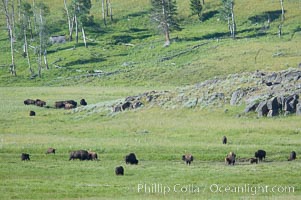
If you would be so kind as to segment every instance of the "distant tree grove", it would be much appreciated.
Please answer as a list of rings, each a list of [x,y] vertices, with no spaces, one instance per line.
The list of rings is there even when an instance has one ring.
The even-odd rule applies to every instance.
[[[17,76],[17,71],[15,57],[15,48],[22,48],[22,54],[27,60],[29,72],[31,77],[42,76],[42,68],[49,69],[47,58],[47,49],[50,45],[49,38],[51,33],[47,21],[50,11],[49,7],[41,0],[31,0],[32,3],[22,0],[1,0],[1,9],[6,21],[8,39],[10,46],[11,62],[9,66],[9,71],[13,76]],[[106,28],[108,20],[113,21],[113,9],[112,5],[114,1],[108,0],[97,0],[92,2],[92,0],[62,0],[62,10],[64,10],[64,17],[66,20],[66,29],[68,29],[68,38],[71,42],[75,33],[75,42],[79,43],[79,33],[81,33],[85,48],[87,46],[85,28],[89,27],[93,28],[95,22],[93,17],[90,13],[91,6],[97,6],[101,12],[102,22]],[[156,29],[163,34],[165,39],[164,47],[171,45],[170,34],[173,30],[181,30],[180,24],[178,19],[177,4],[176,0],[149,0],[150,4],[150,21],[154,24]],[[235,0],[220,0],[219,12],[221,19],[227,23],[230,35],[234,39],[236,35],[235,6]],[[205,0],[191,0],[186,4],[190,9],[192,15],[197,15],[202,22],[202,14],[205,7]],[[281,23],[279,26],[279,36],[281,36],[281,30],[285,17],[285,13],[283,0],[280,0],[281,9],[282,13],[281,18]],[[31,63],[30,56],[36,56],[36,63]],[[29,51],[30,48],[34,51]]]

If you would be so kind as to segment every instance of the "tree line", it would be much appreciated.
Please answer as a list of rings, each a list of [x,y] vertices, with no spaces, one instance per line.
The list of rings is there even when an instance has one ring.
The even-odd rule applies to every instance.
[[[9,67],[9,71],[13,76],[17,76],[14,51],[16,44],[22,44],[23,55],[27,60],[29,72],[31,76],[35,76],[35,71],[32,66],[30,57],[29,48],[33,49],[34,54],[37,58],[37,76],[41,77],[42,68],[49,69],[47,58],[47,48],[49,45],[49,32],[47,22],[47,18],[50,13],[49,7],[42,1],[32,0],[32,3],[22,0],[2,0],[2,9],[5,16],[8,36],[10,44],[11,59],[11,63]],[[92,0],[62,0],[62,6],[68,26],[68,33],[69,41],[72,41],[75,33],[75,42],[79,43],[79,34],[81,32],[85,48],[87,47],[85,27],[93,25],[94,21],[93,15],[90,15],[90,10],[92,7]],[[150,13],[150,19],[163,34],[165,39],[164,47],[170,46],[170,32],[174,30],[179,30],[181,29],[177,15],[177,5],[176,0],[150,0],[151,8]],[[235,0],[220,0],[221,5],[219,12],[220,16],[227,24],[230,35],[234,40],[236,35],[235,8]],[[108,19],[113,21],[113,13],[111,0],[96,0],[93,5],[101,7],[102,22],[106,27]],[[200,20],[202,20],[203,9],[205,5],[205,0],[190,0],[190,9],[192,15],[197,15]],[[281,34],[281,30],[284,19],[284,7],[283,0],[279,0],[281,5],[282,12],[281,23],[279,26],[279,37]]]

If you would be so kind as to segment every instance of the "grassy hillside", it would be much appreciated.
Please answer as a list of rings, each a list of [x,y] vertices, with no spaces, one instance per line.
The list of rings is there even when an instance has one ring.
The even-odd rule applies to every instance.
[[[236,40],[230,40],[226,24],[218,17],[219,0],[205,0],[203,22],[190,15],[189,0],[177,0],[180,23],[182,30],[171,33],[172,43],[168,48],[163,47],[164,39],[154,28],[149,19],[150,0],[112,0],[114,20],[105,27],[102,23],[100,9],[100,0],[91,10],[95,20],[95,27],[86,27],[88,47],[74,41],[50,46],[48,50],[49,70],[43,69],[41,78],[31,78],[26,61],[22,56],[20,43],[16,43],[16,63],[17,77],[13,77],[9,74],[10,52],[3,13],[0,17],[0,181],[0,199],[60,199],[64,200],[87,199],[244,199],[300,199],[301,194],[300,173],[300,117],[294,115],[269,118],[259,118],[253,113],[240,115],[245,105],[231,106],[227,103],[216,106],[207,106],[204,110],[199,106],[192,109],[171,106],[167,108],[160,107],[155,104],[138,109],[117,113],[107,113],[98,108],[103,104],[111,105],[112,101],[148,91],[159,90],[170,90],[176,96],[185,98],[191,96],[192,86],[184,87],[218,76],[227,76],[228,74],[258,70],[267,71],[275,71],[299,66],[301,51],[300,13],[301,5],[299,1],[285,1],[286,18],[283,27],[283,35],[280,39],[277,34],[280,21],[280,2],[275,0],[236,0],[235,11],[238,31]],[[51,15],[45,20],[49,23],[51,35],[67,34],[67,27],[63,13],[63,1],[59,0],[44,1],[50,6]],[[78,101],[84,97],[88,103],[88,108],[74,110],[54,109],[54,101],[72,99]],[[69,152],[79,149],[93,150],[99,154],[99,161],[69,161]],[[267,153],[266,161],[258,164],[251,164],[247,161],[259,149],[264,149]],[[26,106],[22,102],[27,98],[45,100],[51,108],[43,108],[32,105]],[[132,152],[136,153],[139,162],[137,166],[125,165],[124,156]],[[213,93],[215,89],[221,90],[226,87],[231,87],[232,81],[225,85],[208,85],[208,93],[203,87],[198,95]],[[235,166],[224,165],[224,158],[231,150],[237,154],[237,162]],[[192,153],[195,158],[191,166],[185,165],[181,158],[184,153]],[[240,86],[248,88],[249,81],[237,81],[233,88],[227,88],[228,96]],[[125,176],[116,176],[113,169],[121,164],[125,169]],[[297,160],[288,163],[287,159],[291,151],[297,151]],[[31,154],[31,160],[22,162],[19,155],[24,152]],[[56,155],[44,155],[49,146],[57,149]],[[36,56],[32,54],[31,59],[36,74],[37,72]],[[223,146],[221,139],[225,134],[228,138],[228,144]],[[38,114],[33,118],[28,115],[32,109]],[[270,28],[266,29],[268,14],[271,20]]]
[[[30,79],[26,58],[22,58],[20,49],[16,52],[17,78],[11,77],[8,72],[8,67],[10,63],[9,45],[5,28],[5,18],[1,15],[2,28],[0,33],[1,51],[1,85],[71,85],[75,84],[96,85],[129,85],[152,86],[184,85],[199,82],[217,76],[244,71],[253,71],[260,69],[269,71],[283,69],[290,67],[297,67],[300,62],[300,3],[296,1],[289,1],[285,3],[286,17],[283,27],[283,37],[279,38],[277,34],[280,21],[280,3],[276,1],[236,1],[235,10],[237,25],[237,39],[233,40],[228,37],[227,25],[218,16],[219,1],[207,0],[204,10],[204,19],[202,23],[194,16],[190,16],[189,4],[188,0],[178,2],[178,8],[180,23],[183,30],[171,33],[172,45],[167,48],[163,48],[164,39],[150,22],[149,15],[150,4],[148,0],[133,0],[131,1],[112,1],[114,23],[109,21],[107,27],[104,26],[100,17],[100,3],[94,4],[91,11],[96,23],[94,27],[87,27],[88,48],[84,48],[81,40],[79,45],[73,42],[60,45],[56,44],[48,48],[49,56],[50,70],[43,70],[41,78]],[[67,25],[63,16],[63,6],[61,1],[44,1],[50,6],[51,14],[47,20],[52,31],[50,35],[67,34]],[[101,76],[91,77],[86,75],[94,70],[102,71]],[[32,55],[32,60],[36,73],[37,69],[36,58]],[[267,24],[268,15],[271,21],[269,30],[264,28]]]

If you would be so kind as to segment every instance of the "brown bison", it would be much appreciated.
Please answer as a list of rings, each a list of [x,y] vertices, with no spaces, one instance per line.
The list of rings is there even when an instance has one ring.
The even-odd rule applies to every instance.
[[[293,151],[290,153],[289,159],[288,157],[288,161],[292,161],[296,159],[296,153],[297,152]]]
[[[115,174],[118,175],[124,175],[124,168],[121,166],[119,166],[115,168]]]
[[[30,160],[30,155],[26,153],[22,153],[21,156],[21,160],[24,161]]]
[[[98,156],[96,152],[88,151],[89,156],[89,160],[98,160]]]
[[[37,114],[33,111],[30,111],[29,114],[29,116],[35,116]]]
[[[182,156],[182,160],[186,162],[187,165],[190,165],[193,160],[193,156],[190,154],[186,154]]]
[[[58,101],[56,102],[55,103],[55,108],[64,108],[65,106],[64,102],[62,101]]]
[[[46,104],[46,102],[39,99],[38,98],[35,102],[35,105],[41,107],[45,106]]]
[[[74,151],[70,153],[69,161],[70,160],[78,159],[81,160],[89,160],[90,156],[89,158],[89,154],[88,151],[84,150],[76,150],[78,151]]]
[[[225,163],[229,165],[232,165],[230,164],[234,165],[235,163],[236,158],[236,154],[232,152],[230,152],[225,158]]]
[[[65,105],[64,103],[64,108],[67,109],[72,109],[76,107],[72,104],[68,103],[67,103]]]
[[[24,104],[27,105],[35,105],[36,101],[31,99],[28,99],[24,101]]]
[[[85,99],[81,99],[80,101],[80,105],[85,106],[87,105],[87,101],[86,103]]]
[[[225,136],[223,136],[222,142],[223,144],[227,144],[227,137]]]
[[[46,152],[46,154],[52,154],[50,153],[55,154],[56,149],[52,148],[48,148]]]
[[[261,160],[265,159],[266,155],[266,151],[262,150],[257,150],[259,151],[255,152],[255,157],[258,158],[259,161],[263,161]]]
[[[250,164],[251,164],[255,163],[258,164],[258,159],[256,158],[250,158]]]
[[[136,164],[137,165],[138,164],[138,160],[136,159],[136,155],[133,153],[129,153],[131,154],[126,155],[125,160],[126,164]]]

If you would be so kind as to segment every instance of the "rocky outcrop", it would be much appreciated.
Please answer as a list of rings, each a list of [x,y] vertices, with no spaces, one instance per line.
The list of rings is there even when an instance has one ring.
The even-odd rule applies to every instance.
[[[140,94],[134,96],[130,96],[112,103],[104,103],[100,104],[102,108],[110,106],[111,113],[116,113],[128,110],[132,110],[144,107],[145,108],[157,106],[166,109],[175,109],[179,108],[200,109],[210,107],[222,107],[230,104],[231,106],[242,105],[246,105],[244,113],[257,112],[259,117],[273,117],[279,115],[285,115],[295,113],[301,116],[301,103],[299,100],[299,94],[301,94],[301,69],[293,68],[277,72],[265,72],[259,71],[228,75],[227,77],[216,77],[212,79],[189,86],[184,87],[180,87],[170,91],[151,91]],[[93,105],[87,107],[75,109],[75,112],[85,109],[90,111]]]

